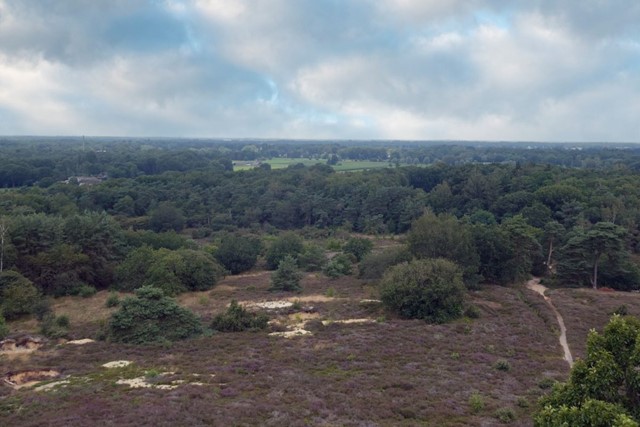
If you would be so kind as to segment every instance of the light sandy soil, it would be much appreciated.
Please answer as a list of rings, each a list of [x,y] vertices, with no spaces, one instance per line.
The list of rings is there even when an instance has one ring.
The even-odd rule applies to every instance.
[[[540,278],[533,278],[526,283],[527,288],[541,295],[552,310],[556,316],[556,318],[560,328],[559,342],[564,352],[564,361],[565,359],[571,368],[573,365],[573,358],[568,345],[566,333],[567,331],[562,317],[551,301],[551,298],[545,295],[547,288],[540,284]]]

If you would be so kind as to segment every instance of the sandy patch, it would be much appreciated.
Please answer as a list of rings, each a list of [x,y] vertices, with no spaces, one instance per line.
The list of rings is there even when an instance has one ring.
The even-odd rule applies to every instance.
[[[309,335],[313,334],[309,331],[302,328],[295,328],[290,330],[281,332],[273,332],[268,335],[271,336],[287,338],[291,338],[301,336]]]
[[[287,301],[296,302],[296,301],[301,302],[327,302],[335,300],[335,298],[319,294],[314,294],[312,295],[307,295],[303,296],[291,297],[286,299]]]
[[[44,392],[51,391],[58,387],[64,387],[69,384],[70,384],[70,380],[61,380],[63,381],[58,381],[39,386],[34,389],[36,391],[46,391]]]
[[[60,372],[55,370],[33,370],[29,371],[25,371],[7,374],[3,379],[4,383],[15,389],[19,389],[33,386],[43,381],[60,376]]]
[[[325,326],[332,324],[356,324],[371,323],[375,323],[376,321],[375,319],[363,318],[357,318],[359,319],[354,319],[332,320],[325,320],[321,323]]]
[[[75,345],[84,345],[95,342],[95,340],[86,338],[85,339],[73,340],[66,342],[66,344]]]
[[[363,299],[358,303],[366,305],[367,304],[378,304],[382,302],[381,300],[377,299]]]
[[[103,364],[102,367],[109,369],[116,368],[120,368],[128,366],[132,364],[133,363],[132,361],[122,360],[117,360],[119,361],[114,361]]]
[[[254,302],[246,302],[240,303],[247,308],[257,308],[271,310],[283,309],[292,307],[294,303],[287,301],[283,301],[282,300],[278,301]]]

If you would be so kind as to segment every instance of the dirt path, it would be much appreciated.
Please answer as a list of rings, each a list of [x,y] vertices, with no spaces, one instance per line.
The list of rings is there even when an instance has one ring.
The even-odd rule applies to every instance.
[[[530,280],[526,284],[527,288],[541,295],[552,310],[556,316],[557,321],[560,327],[560,334],[559,341],[564,353],[564,358],[571,368],[573,365],[573,358],[568,345],[566,334],[566,327],[561,315],[553,304],[550,298],[545,295],[546,287],[540,284],[540,278],[535,278]]]

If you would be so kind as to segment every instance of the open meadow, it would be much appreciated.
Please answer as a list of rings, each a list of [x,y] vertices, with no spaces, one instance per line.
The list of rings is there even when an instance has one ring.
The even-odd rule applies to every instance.
[[[82,345],[52,340],[32,352],[5,352],[0,358],[0,369],[7,375],[30,371],[55,372],[56,376],[30,387],[14,389],[6,385],[1,388],[0,411],[4,425],[138,425],[142,422],[155,425],[435,425],[530,425],[537,399],[546,392],[554,380],[565,380],[569,370],[558,343],[558,328],[553,314],[540,296],[522,286],[485,286],[469,294],[470,303],[478,309],[479,318],[466,318],[444,325],[430,325],[418,320],[401,320],[388,315],[375,301],[377,289],[351,276],[332,280],[315,273],[307,273],[302,282],[304,291],[298,294],[268,292],[269,271],[255,270],[241,275],[226,277],[213,290],[183,294],[177,299],[208,322],[214,314],[223,311],[232,298],[251,308],[268,312],[272,323],[266,332],[219,333],[201,338],[160,345],[138,346],[96,341]],[[586,332],[591,328],[602,328],[612,311],[624,304],[632,314],[640,314],[640,295],[579,289],[560,289],[548,291],[567,324],[570,345],[575,355],[583,355]],[[72,339],[96,337],[112,310],[105,307],[106,291],[89,298],[66,297],[55,300],[54,310],[69,317]],[[13,332],[35,333],[36,321],[25,320],[12,323]],[[132,361],[130,366],[107,369],[102,364],[121,360]],[[271,310],[266,302],[279,302]]]

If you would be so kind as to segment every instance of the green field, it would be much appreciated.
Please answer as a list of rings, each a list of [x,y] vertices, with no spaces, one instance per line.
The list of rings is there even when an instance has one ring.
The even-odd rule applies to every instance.
[[[369,169],[376,169],[389,167],[388,162],[362,161],[358,161],[344,160],[333,166],[334,170],[339,171],[355,171]],[[262,161],[263,163],[267,163],[271,165],[272,169],[280,169],[288,167],[289,165],[303,163],[305,166],[309,166],[317,164],[326,164],[326,160],[322,160],[305,158],[273,158]],[[239,171],[252,169],[255,167],[253,162],[250,161],[234,160],[234,171]]]

